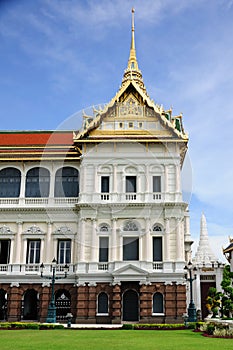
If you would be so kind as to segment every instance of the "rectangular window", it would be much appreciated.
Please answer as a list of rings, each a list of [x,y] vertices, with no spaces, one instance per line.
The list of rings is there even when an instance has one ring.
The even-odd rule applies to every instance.
[[[136,176],[126,176],[126,192],[128,193],[130,192],[135,193],[137,192],[136,183]]]
[[[9,263],[10,253],[10,245],[11,241],[9,240],[0,240],[0,264],[7,264]]]
[[[139,260],[139,239],[136,237],[127,237],[123,238],[123,260],[126,261],[131,260],[135,260],[133,261]]]
[[[128,128],[133,128],[133,122],[129,122],[128,126],[130,127]]]
[[[121,121],[119,124],[119,128],[123,128],[123,123]]]
[[[162,237],[153,237],[153,261],[161,261],[163,260],[162,255]]]
[[[71,260],[71,240],[59,240],[58,243],[58,259],[57,257],[58,264],[70,264]]]
[[[153,176],[153,192],[161,192],[161,176]]]
[[[26,263],[29,264],[39,264],[40,262],[40,249],[41,241],[39,240],[28,240],[27,249],[27,254]]]
[[[109,248],[109,238],[107,237],[100,237],[99,240],[99,262],[108,262]]]
[[[101,176],[101,193],[109,193],[109,176]]]

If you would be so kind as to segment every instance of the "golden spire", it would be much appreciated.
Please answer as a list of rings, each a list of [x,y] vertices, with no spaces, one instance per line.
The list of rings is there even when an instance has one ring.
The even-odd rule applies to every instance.
[[[128,62],[128,69],[134,70],[138,70],[138,65],[136,57],[135,40],[134,31],[135,33],[134,26],[134,14],[135,10],[136,9],[132,8],[132,19],[131,36],[131,41],[130,54]]]
[[[135,41],[135,37],[134,18],[134,13],[135,11],[133,7],[132,9],[132,17],[131,36],[131,40],[130,53],[127,67],[124,73],[123,79],[122,82],[123,86],[127,81],[135,81],[142,89],[146,94],[146,90],[143,82],[142,75],[141,71],[139,70],[137,61],[136,56]]]

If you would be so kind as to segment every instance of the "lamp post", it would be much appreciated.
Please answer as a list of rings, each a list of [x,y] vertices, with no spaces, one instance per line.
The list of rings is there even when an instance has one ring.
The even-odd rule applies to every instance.
[[[186,271],[185,278],[190,284],[190,301],[188,309],[188,322],[196,322],[197,318],[196,308],[193,299],[193,281],[196,280],[197,276],[195,272],[197,271],[197,269],[195,266],[194,268],[192,264],[189,260],[188,266],[187,264],[184,268]],[[194,275],[193,277],[193,273],[194,271]]]
[[[44,270],[44,266],[43,261],[41,265],[40,264],[41,277],[43,278],[51,280],[52,284],[51,299],[48,308],[47,316],[46,321],[48,323],[56,323],[56,309],[55,300],[54,285],[56,280],[66,278],[69,268],[70,267],[66,264],[64,267],[64,276],[56,276],[56,274],[57,262],[55,258],[52,261],[52,266],[51,264],[52,270],[52,275],[48,276],[44,276],[43,273]]]

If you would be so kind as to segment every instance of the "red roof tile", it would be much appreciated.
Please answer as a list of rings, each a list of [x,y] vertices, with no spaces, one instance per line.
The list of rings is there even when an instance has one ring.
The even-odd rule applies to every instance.
[[[50,132],[45,131],[37,132],[39,131],[33,132],[34,131],[27,132],[0,132],[0,146],[16,146],[29,145],[27,146],[36,145],[73,145],[73,132],[71,131],[58,132],[48,131]]]

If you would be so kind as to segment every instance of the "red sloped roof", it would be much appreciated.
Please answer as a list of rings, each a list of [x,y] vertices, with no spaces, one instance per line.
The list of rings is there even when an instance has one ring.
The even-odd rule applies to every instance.
[[[73,131],[66,131],[62,132],[58,131],[36,131],[14,132],[10,132],[0,132],[0,146],[18,146],[47,145],[45,144],[52,145],[73,145]]]

